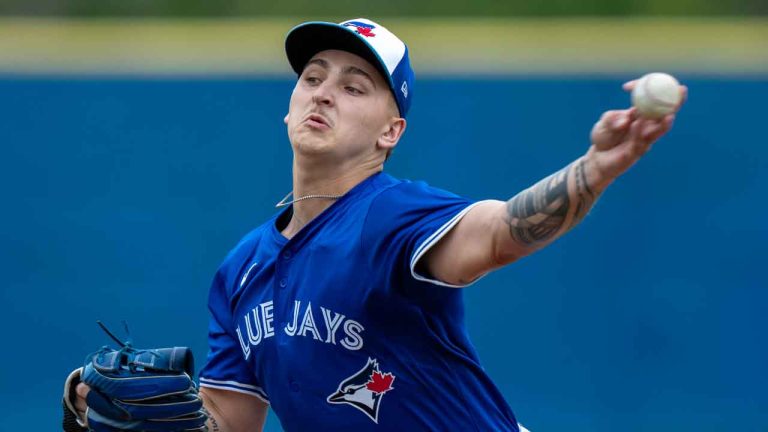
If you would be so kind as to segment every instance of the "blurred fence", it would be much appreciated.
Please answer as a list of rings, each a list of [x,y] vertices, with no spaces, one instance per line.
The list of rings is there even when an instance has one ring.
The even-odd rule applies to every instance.
[[[684,17],[725,15],[736,16],[751,16],[768,13],[768,3],[761,0],[596,0],[575,2],[570,0],[524,1],[477,0],[470,2],[458,0],[427,1],[391,0],[385,2],[293,0],[289,2],[276,0],[221,0],[217,1],[195,0],[134,1],[104,0],[39,0],[32,2],[21,0],[0,0],[0,14],[14,15],[103,17],[110,16],[146,17],[150,16],[179,17],[301,16],[346,17],[350,14],[363,14],[374,17],[394,16],[433,17],[476,17],[480,16],[499,17],[573,16],[630,16],[647,15],[680,16]]]
[[[421,75],[539,75],[577,74],[595,76],[636,74],[658,69],[700,75],[768,75],[768,18],[719,19],[645,18],[619,19],[553,19],[505,19],[454,20],[450,19],[390,19],[385,24],[408,43],[416,72]],[[156,74],[173,75],[287,75],[290,71],[283,52],[283,35],[300,21],[284,19],[186,20],[141,20],[109,19],[93,20],[0,18],[0,73],[29,74]]]

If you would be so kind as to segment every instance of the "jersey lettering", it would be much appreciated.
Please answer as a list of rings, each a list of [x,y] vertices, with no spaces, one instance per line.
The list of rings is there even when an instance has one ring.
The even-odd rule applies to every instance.
[[[239,326],[236,329],[236,333],[237,333],[241,348],[243,350],[244,356],[246,360],[249,358],[251,352],[250,345],[245,343],[240,329]]]
[[[266,338],[274,336],[273,317],[273,301],[269,301],[260,305],[261,309],[264,328],[264,338]]]
[[[341,325],[344,320],[345,316],[331,311],[325,308],[321,307],[321,309],[326,327],[327,333],[327,337],[324,343],[336,344],[336,338],[335,336],[336,332]],[[331,318],[331,313],[335,314],[333,318]]]
[[[294,307],[293,318],[292,323],[286,325],[284,329],[285,333],[290,336],[294,336],[296,332],[297,328],[297,323],[301,301],[295,299],[294,303]]]
[[[341,345],[350,350],[360,350],[363,346],[363,340],[360,334],[365,328],[359,323],[353,320],[347,320],[344,324],[344,332],[346,333],[347,337],[341,341]]]
[[[259,318],[259,308],[253,308],[251,312],[253,316],[253,327],[247,314],[246,316],[245,322],[249,341],[251,345],[257,345],[261,342],[262,338],[262,331],[261,322]],[[254,334],[254,327],[256,330],[256,334]]]
[[[294,300],[291,322],[285,324],[282,330],[287,335],[291,337],[299,336],[310,337],[314,340],[333,345],[337,345],[337,333],[342,327],[345,337],[338,343],[344,348],[353,351],[360,350],[364,344],[362,333],[365,329],[359,322],[349,319],[344,315],[321,306],[320,310],[323,316],[324,332],[317,325],[311,301],[306,303],[306,308],[302,310],[302,301]],[[253,347],[258,346],[263,340],[273,337],[275,333],[274,324],[274,303],[270,300],[255,307],[242,318],[243,323],[239,323],[235,329],[245,358],[249,359]],[[241,330],[244,323],[245,331]]]
[[[322,340],[317,330],[313,314],[312,315],[311,301],[306,308],[299,332],[301,336],[306,336],[307,331],[311,332],[315,340]]]

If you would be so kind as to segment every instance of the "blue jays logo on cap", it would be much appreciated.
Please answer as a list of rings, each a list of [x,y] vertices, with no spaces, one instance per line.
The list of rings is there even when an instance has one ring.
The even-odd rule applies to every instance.
[[[368,37],[372,37],[376,36],[372,31],[375,27],[374,25],[358,21],[349,21],[342,24],[346,27],[353,27],[356,29],[357,33],[363,36]]]
[[[395,377],[392,373],[381,373],[377,359],[369,359],[365,366],[359,371],[341,382],[336,392],[327,397],[327,402],[334,404],[347,404],[359,410],[364,413],[376,423],[378,423],[379,408],[383,397],[387,392],[393,390],[393,384]]]

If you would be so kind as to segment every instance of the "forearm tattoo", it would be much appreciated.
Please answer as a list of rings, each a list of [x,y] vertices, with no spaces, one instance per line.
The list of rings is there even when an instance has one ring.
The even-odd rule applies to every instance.
[[[507,220],[512,238],[521,244],[531,246],[548,242],[579,223],[594,204],[596,197],[587,183],[584,159],[580,159],[558,172],[548,177],[510,199],[507,203]]]

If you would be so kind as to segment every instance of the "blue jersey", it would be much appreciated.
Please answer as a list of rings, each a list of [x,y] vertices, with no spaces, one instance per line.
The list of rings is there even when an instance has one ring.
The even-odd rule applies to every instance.
[[[366,179],[307,224],[290,241],[280,234],[292,216],[290,207],[247,235],[226,258],[214,278],[210,294],[209,355],[200,377],[201,386],[248,393],[269,403],[286,431],[376,430],[389,431],[518,431],[516,420],[507,403],[482,368],[464,326],[462,291],[432,278],[418,266],[419,259],[457,223],[475,203],[419,182],[408,182],[380,173]]]

